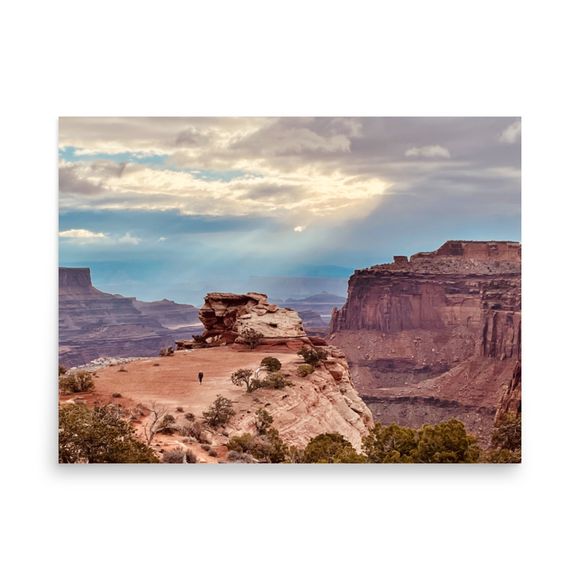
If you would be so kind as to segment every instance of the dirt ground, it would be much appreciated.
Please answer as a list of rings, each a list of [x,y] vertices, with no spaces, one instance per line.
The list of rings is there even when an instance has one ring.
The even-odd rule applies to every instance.
[[[275,356],[283,363],[301,361],[296,353],[284,347],[252,350],[240,350],[230,347],[179,351],[169,357],[160,357],[132,362],[125,365],[107,367],[98,371],[95,377],[95,389],[92,396],[96,398],[107,399],[114,393],[120,393],[124,399],[131,399],[136,403],[146,403],[154,402],[167,407],[173,412],[178,407],[182,407],[185,412],[191,412],[198,416],[210,406],[217,396],[221,394],[235,402],[245,392],[243,388],[233,385],[230,378],[231,374],[239,368],[257,369],[265,356]],[[204,374],[203,383],[199,383],[198,374],[201,370]]]
[[[257,369],[265,356],[276,356],[284,365],[288,363],[300,364],[302,360],[294,351],[284,346],[277,347],[263,346],[253,350],[236,346],[179,351],[168,357],[156,357],[98,369],[94,375],[95,388],[92,392],[61,396],[61,402],[70,399],[92,405],[113,403],[132,409],[139,403],[149,408],[153,403],[179,418],[186,413],[192,413],[199,419],[218,395],[223,395],[236,404],[245,393],[245,388],[233,385],[230,375],[239,368]],[[215,463],[226,458],[227,452],[225,445],[212,445],[218,456],[213,458],[195,442],[184,440],[178,436],[167,436],[159,433],[154,439],[153,447],[158,452],[179,447],[192,450],[200,463]],[[144,422],[149,421],[146,417],[134,424],[137,434],[142,435]],[[199,383],[198,374],[201,370],[204,374],[203,383]],[[112,397],[118,392],[122,397]]]

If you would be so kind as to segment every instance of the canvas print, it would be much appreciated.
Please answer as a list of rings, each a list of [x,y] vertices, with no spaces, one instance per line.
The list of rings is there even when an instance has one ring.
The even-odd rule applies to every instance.
[[[59,361],[58,450],[60,463],[255,464],[517,463],[521,461],[521,273],[520,214],[521,120],[507,117],[412,117],[148,118],[62,117],[59,122]]]

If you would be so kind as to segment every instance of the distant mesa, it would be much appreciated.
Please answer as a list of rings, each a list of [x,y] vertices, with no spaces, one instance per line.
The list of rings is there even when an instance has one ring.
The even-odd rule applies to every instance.
[[[168,300],[153,302],[142,302],[134,298],[105,293],[92,286],[90,268],[59,268],[59,361],[66,366],[76,366],[104,356],[149,356],[158,354],[161,348],[171,345],[176,339],[190,336],[198,324],[197,309],[191,305],[178,304]]]

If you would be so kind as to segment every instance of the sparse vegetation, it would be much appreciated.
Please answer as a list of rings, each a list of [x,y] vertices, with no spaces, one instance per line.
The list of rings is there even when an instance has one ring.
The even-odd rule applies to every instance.
[[[303,364],[298,366],[297,371],[298,376],[303,377],[305,377],[313,373],[315,369],[314,368],[311,364]]]
[[[434,425],[425,425],[418,430],[392,425],[386,426],[377,424],[363,441],[363,446],[369,462],[374,463],[477,463],[481,455],[481,451],[476,442],[476,438],[466,432],[464,424],[460,420],[453,419]]]
[[[492,463],[521,463],[521,415],[513,413],[506,413],[496,424],[492,436],[492,448],[488,453],[487,460]]]
[[[240,387],[245,386],[247,392],[251,392],[255,390],[255,382],[252,378],[253,374],[253,371],[249,369],[237,369],[231,376],[231,380],[233,384]]]
[[[59,463],[158,463],[158,459],[152,449],[137,438],[131,425],[123,419],[119,409],[112,405],[91,409],[85,405],[65,405],[59,411]]]
[[[317,436],[310,440],[303,453],[302,457],[300,458],[302,463],[362,463],[366,462],[365,456],[357,453],[350,442],[341,435],[337,433],[326,433]]]
[[[233,451],[243,455],[249,456],[261,462],[272,463],[281,463],[286,460],[287,448],[281,439],[276,429],[269,429],[263,435],[255,436],[249,433],[245,433],[239,436],[235,436],[230,438],[227,445],[230,452],[228,459]]]
[[[294,384],[289,380],[280,372],[276,372],[274,373],[270,373],[265,379],[252,381],[253,389],[251,390],[255,390],[259,388],[274,389],[280,389],[291,386]]]
[[[256,417],[255,424],[258,435],[265,435],[271,427],[273,422],[273,418],[271,414],[264,408],[260,408],[256,413]]]
[[[189,449],[185,451],[179,448],[167,451],[163,455],[163,463],[185,463],[192,464],[197,463],[197,458],[195,454]]]
[[[168,414],[167,407],[161,407],[155,402],[149,406],[149,420],[143,427],[144,434],[148,445],[150,445],[156,434],[160,432],[172,432],[175,428],[175,416]]]
[[[64,393],[78,393],[91,391],[94,387],[94,381],[91,373],[84,371],[77,372],[64,375],[59,378],[59,389]]]
[[[241,332],[241,336],[244,341],[248,346],[252,350],[256,348],[260,343],[262,338],[264,338],[264,335],[252,328],[246,328]]]
[[[163,357],[172,356],[174,355],[174,348],[170,346],[171,347],[166,347],[161,349],[159,355],[159,356]]]
[[[220,395],[218,395],[213,403],[207,411],[203,412],[204,421],[209,426],[213,428],[224,427],[236,413],[233,409],[232,401]]]
[[[122,394],[118,392],[115,392],[111,394],[112,398],[122,398]]]
[[[59,377],[65,374],[67,374],[66,373],[68,369],[63,365],[59,365],[58,370]]]
[[[327,354],[325,350],[318,348],[311,348],[305,345],[297,353],[303,358],[306,363],[315,367],[319,366],[322,361],[327,359]]]
[[[185,412],[184,411],[183,407],[179,406],[176,408],[176,412],[181,413]]]
[[[266,368],[270,372],[275,372],[280,370],[282,366],[280,360],[274,357],[269,356],[262,359],[260,366]]]

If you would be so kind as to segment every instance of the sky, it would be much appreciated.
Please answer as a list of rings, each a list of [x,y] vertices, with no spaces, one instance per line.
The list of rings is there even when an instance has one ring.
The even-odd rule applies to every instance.
[[[273,277],[283,279],[273,291],[288,297],[297,291],[290,278],[308,278],[313,288],[340,291],[353,269],[391,261],[393,256],[433,250],[449,239],[521,240],[521,123],[518,117],[413,117],[397,118],[347,117],[213,118],[63,117],[59,124],[59,265],[91,268],[94,285],[101,290],[151,300],[166,298],[198,305],[206,291],[259,291],[258,284],[268,288]]]

